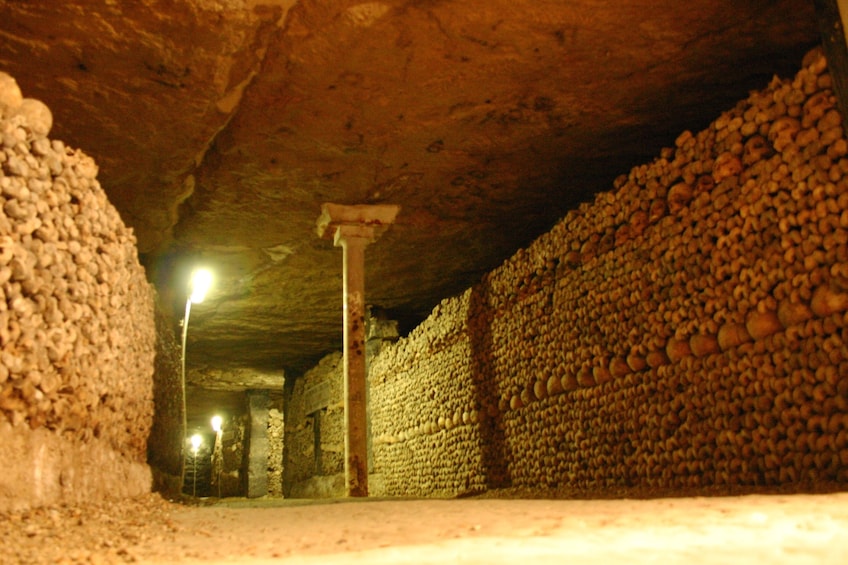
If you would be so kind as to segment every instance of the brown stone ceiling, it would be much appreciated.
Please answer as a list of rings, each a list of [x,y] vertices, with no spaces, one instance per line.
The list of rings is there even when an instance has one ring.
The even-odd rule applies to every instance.
[[[549,227],[577,203],[610,188],[614,177],[654,157],[684,129],[698,130],[776,75],[788,76],[797,71],[804,53],[819,41],[813,1],[629,0],[426,0],[422,1],[276,0],[64,0],[60,2],[0,1],[0,69],[15,76],[25,96],[43,100],[55,112],[52,136],[87,151],[100,164],[100,182],[135,234],[150,276],[179,319],[182,315],[186,271],[196,260],[214,268],[218,282],[208,301],[191,310],[188,365],[201,382],[229,366],[297,374],[341,344],[341,251],[314,233],[322,202],[401,204],[399,220],[367,253],[367,298],[409,326],[422,319],[441,298],[457,293]]]

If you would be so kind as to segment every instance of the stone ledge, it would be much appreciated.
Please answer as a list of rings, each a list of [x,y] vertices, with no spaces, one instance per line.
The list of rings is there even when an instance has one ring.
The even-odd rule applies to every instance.
[[[148,465],[128,460],[97,439],[82,443],[66,440],[43,428],[34,430],[0,423],[0,443],[4,448],[5,462],[4,471],[0,476],[0,511],[19,511],[35,507],[58,504],[77,504],[94,500],[117,499],[140,496],[151,492],[152,476]]]

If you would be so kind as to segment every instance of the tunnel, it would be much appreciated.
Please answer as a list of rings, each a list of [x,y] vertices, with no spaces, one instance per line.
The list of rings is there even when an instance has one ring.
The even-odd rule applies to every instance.
[[[570,90],[544,95],[545,81],[507,112],[497,97],[444,105],[448,129],[427,103],[400,108],[408,83],[390,73],[404,68],[424,91],[450,99],[467,73],[532,67],[536,51],[518,39],[525,32],[570,49],[554,56],[579,68],[581,43],[561,30],[567,20],[582,34],[651,8],[636,31],[634,74],[612,74],[647,97],[655,60],[663,80],[697,81],[674,65],[708,58],[709,34],[693,39],[659,13],[665,2],[633,2],[617,15],[600,2],[594,18],[548,5],[513,14],[505,3],[465,13],[453,3],[185,2],[170,5],[99,2],[66,17],[88,16],[93,36],[149,58],[153,39],[194,29],[196,53],[223,48],[205,34],[210,28],[251,40],[227,43],[228,61],[249,61],[211,78],[170,61],[114,77],[106,53],[44,31],[54,15],[26,5],[0,7],[0,133],[0,424],[5,470],[0,475],[0,563],[505,563],[528,558],[544,563],[728,563],[844,563],[848,556],[848,143],[843,126],[848,59],[838,2],[783,1],[751,8],[774,40],[758,52],[750,25],[699,2],[696,20],[734,21],[726,32],[755,71],[721,81],[733,65],[713,71],[714,87],[658,91],[643,107],[600,79],[598,105],[626,106],[599,135],[576,114],[556,114]],[[221,95],[187,135],[174,133],[167,103],[189,118],[180,93],[222,87]],[[131,101],[149,111],[150,124],[122,111],[90,122],[74,113]],[[49,69],[58,60],[68,74],[27,72],[19,62],[29,56]],[[402,164],[387,177],[396,132],[403,131]],[[570,102],[598,122],[582,85]],[[350,52],[350,72],[330,73],[332,56]],[[425,22],[443,35],[421,39],[408,25]],[[422,71],[413,51],[440,44]],[[211,269],[203,293],[192,278],[202,267]],[[173,137],[186,154],[157,154]],[[290,108],[269,118],[261,130],[263,107]],[[150,144],[150,155],[136,156],[138,139]],[[386,58],[365,71],[376,50]],[[356,112],[334,97],[342,90]],[[586,157],[566,154],[573,143]]]

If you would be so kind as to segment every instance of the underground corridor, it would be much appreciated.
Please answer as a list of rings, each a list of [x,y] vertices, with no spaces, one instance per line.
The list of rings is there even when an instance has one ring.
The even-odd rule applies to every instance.
[[[70,0],[60,3],[0,2],[0,292],[0,446],[0,564],[383,563],[745,563],[840,564],[848,562],[848,146],[843,117],[848,106],[848,56],[841,0],[716,3],[709,0],[601,2],[230,0]]]

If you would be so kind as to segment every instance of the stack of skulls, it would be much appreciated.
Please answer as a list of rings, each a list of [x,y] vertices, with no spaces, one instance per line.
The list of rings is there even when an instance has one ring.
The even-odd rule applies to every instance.
[[[485,490],[488,479],[484,467],[483,448],[483,406],[486,388],[479,380],[482,376],[473,365],[473,339],[467,323],[472,294],[469,290],[460,297],[443,301],[430,316],[406,338],[385,347],[369,367],[371,426],[374,450],[374,472],[382,475],[383,495],[448,496],[464,493]]]
[[[564,486],[588,489],[615,486],[662,488],[848,481],[848,198],[848,147],[823,53],[817,48],[806,56],[797,75],[789,81],[775,77],[765,89],[754,92],[699,133],[684,132],[657,159],[618,178],[612,190],[570,212],[558,225],[493,271],[465,295],[444,301],[416,331],[379,355],[370,371],[376,458],[382,468],[433,493],[461,490],[467,460],[477,461],[487,484],[508,484],[533,488]],[[480,429],[477,452],[452,449],[449,422],[464,421],[465,406]],[[407,447],[411,430],[431,438],[441,472],[432,472],[433,456],[416,459]]]
[[[15,428],[47,429],[66,439],[79,442],[100,442],[132,461],[144,462],[152,418],[152,380],[155,345],[153,292],[138,261],[135,237],[124,224],[97,181],[97,166],[89,156],[48,137],[52,123],[52,113],[41,101],[24,98],[12,77],[0,72],[0,295],[0,419]]]

